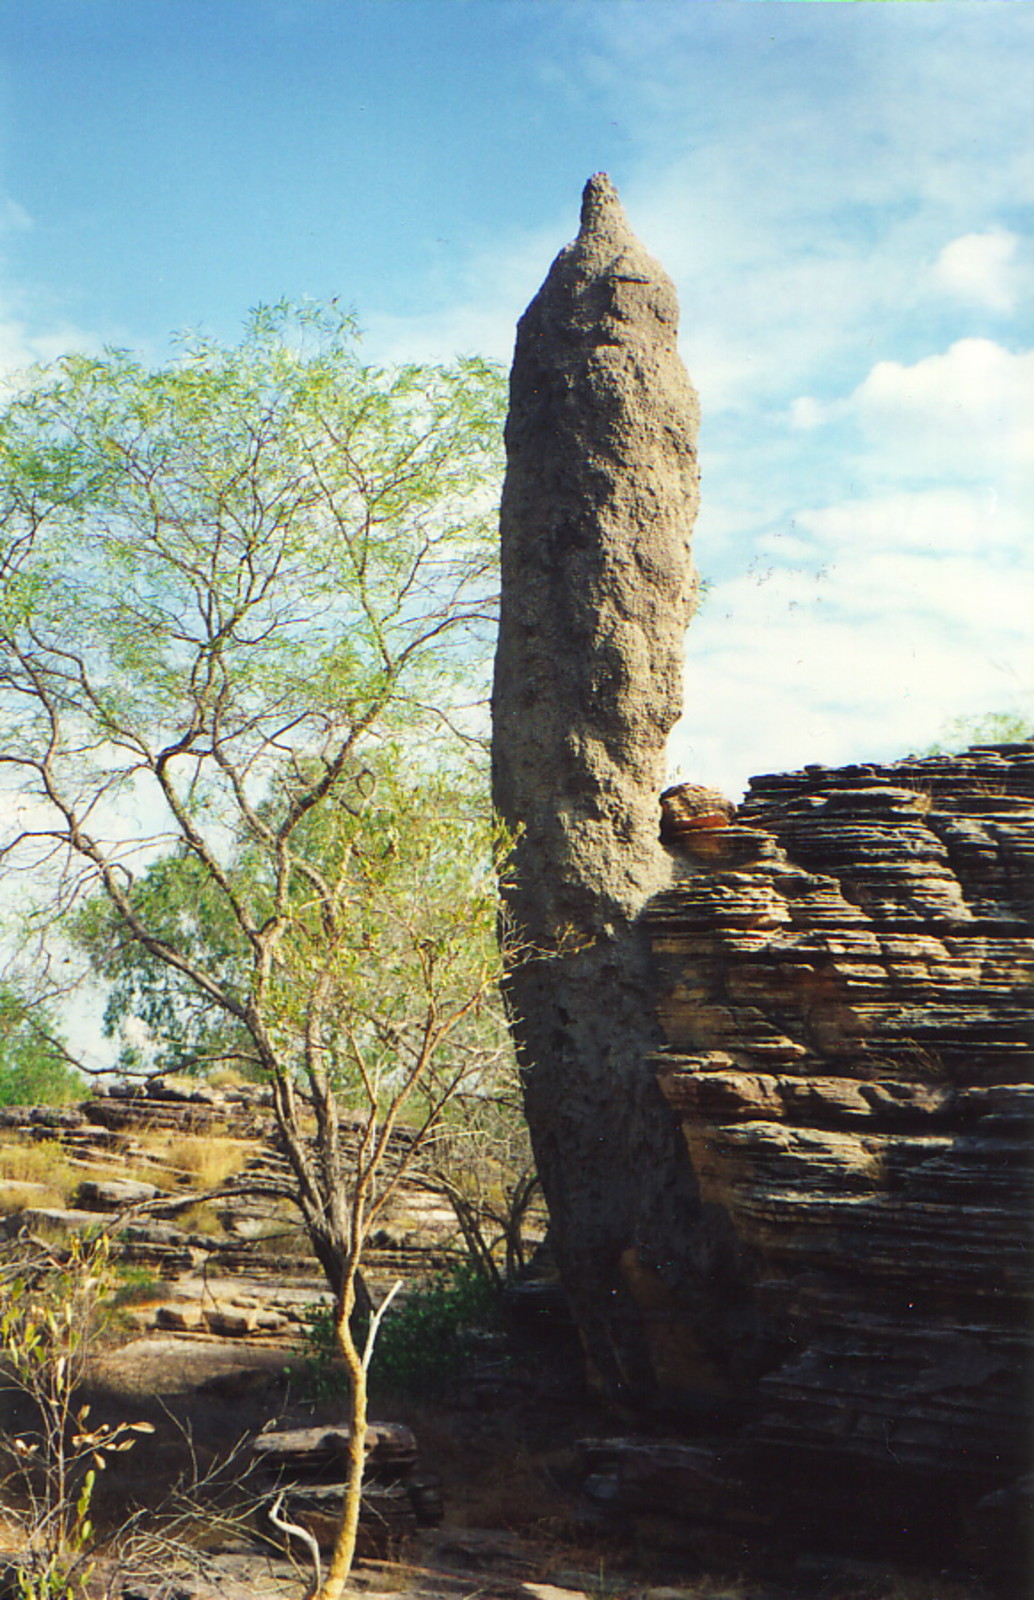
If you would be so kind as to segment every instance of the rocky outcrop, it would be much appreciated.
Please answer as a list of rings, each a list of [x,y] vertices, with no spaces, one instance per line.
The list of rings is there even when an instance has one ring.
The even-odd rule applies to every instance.
[[[720,1344],[733,1296],[714,1297],[716,1249],[699,1206],[691,1169],[647,1062],[662,1040],[649,1000],[648,947],[637,915],[669,879],[670,863],[658,835],[657,808],[667,734],[682,710],[681,664],[694,587],[689,541],[697,502],[696,399],[676,349],[677,307],[672,284],[631,233],[613,186],[600,174],[585,187],[579,236],[557,259],[518,327],[506,437],[508,463],[501,511],[502,600],[493,694],[493,789],[496,808],[516,837],[504,891],[509,927],[508,990],[531,1134],[551,1220],[551,1241],[596,1373],[611,1394],[646,1394],[654,1381],[630,1287],[694,1303],[699,1324]]]
[[[814,1525],[823,1526],[853,1497],[852,1519],[929,1516],[936,1527],[979,1524],[978,1505],[1021,1477],[1031,1434],[1030,1363],[1034,1276],[1031,1236],[1034,1108],[1034,750],[1029,744],[972,750],[967,754],[754,779],[734,821],[676,838],[682,881],[654,899],[644,913],[657,963],[657,1001],[668,1044],[656,1060],[663,1092],[680,1119],[703,1195],[728,1215],[749,1267],[764,1334],[748,1433],[735,1453],[786,1488]]]
[[[262,1524],[273,1542],[284,1543],[283,1526],[269,1520],[269,1508],[279,1490],[282,1518],[307,1530],[321,1548],[331,1549],[338,1530],[345,1487],[350,1430],[346,1425],[265,1430],[252,1441],[252,1453],[271,1490]],[[397,1556],[419,1527],[435,1526],[443,1515],[439,1480],[417,1472],[417,1440],[409,1428],[399,1423],[373,1423],[366,1429],[365,1466],[357,1549],[363,1558]]]
[[[120,1084],[76,1107],[0,1107],[0,1142],[10,1152],[41,1146],[55,1154],[54,1166],[83,1175],[65,1204],[50,1183],[0,1179],[0,1243],[27,1233],[58,1243],[75,1234],[109,1233],[115,1260],[152,1279],[146,1294],[122,1311],[125,1320],[141,1330],[196,1337],[297,1344],[313,1306],[327,1295],[326,1281],[305,1240],[293,1202],[294,1176],[277,1148],[268,1090],[254,1084],[222,1089],[191,1078],[160,1074],[140,1084]],[[416,1174],[402,1181],[371,1239],[364,1260],[365,1279],[376,1297],[399,1277],[415,1281],[455,1260],[458,1228],[452,1208]],[[237,1151],[237,1170],[209,1188],[203,1177],[209,1148],[222,1161]],[[402,1156],[408,1136],[404,1130],[389,1147],[387,1163]],[[344,1123],[345,1150],[354,1150],[359,1130]],[[197,1171],[178,1165],[190,1157]],[[145,1171],[150,1182],[131,1177]]]

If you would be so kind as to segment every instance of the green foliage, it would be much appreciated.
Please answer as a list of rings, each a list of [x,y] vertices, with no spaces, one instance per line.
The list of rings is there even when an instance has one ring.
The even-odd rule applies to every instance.
[[[412,1292],[385,1319],[378,1334],[371,1361],[371,1384],[394,1392],[426,1397],[440,1392],[460,1375],[482,1336],[498,1326],[498,1294],[488,1280],[469,1263],[463,1263]],[[317,1398],[331,1397],[347,1391],[347,1377],[338,1364],[332,1305],[324,1301],[309,1312],[303,1337],[306,1381]]]
[[[454,1267],[451,1272],[413,1292],[394,1315],[386,1319],[375,1347],[371,1369],[371,1381],[411,1395],[437,1392],[459,1374],[478,1344],[478,1336],[495,1328],[498,1321],[498,1296],[491,1283],[469,1263]]]
[[[57,884],[39,915],[57,914],[68,931],[68,905],[91,885],[100,893],[70,924],[73,937],[111,987],[106,1026],[125,1041],[121,1067],[190,1070],[226,1063],[268,1077],[306,1056],[334,1074],[379,1071],[412,1021],[402,998],[458,972],[458,925],[480,926],[493,849],[482,775],[472,778],[459,731],[486,687],[494,591],[494,506],[501,462],[502,374],[474,357],[447,366],[372,367],[362,362],[353,320],[331,308],[278,306],[256,311],[236,348],[190,337],[170,365],[151,371],[125,351],[70,357],[36,372],[0,415],[0,512],[8,551],[0,566],[0,761],[32,825],[0,836],[0,860]],[[329,1009],[356,995],[350,1017],[328,1030]],[[478,936],[473,974],[479,988],[487,944]]]
[[[47,1009],[24,999],[11,984],[0,984],[0,1106],[43,1104],[63,1105],[82,1098],[83,1080],[70,1065],[56,1022]]]
[[[499,371],[471,357],[447,367],[374,368],[361,362],[352,321],[330,309],[275,307],[256,312],[236,349],[190,339],[175,362],[153,372],[125,352],[70,357],[35,374],[0,415],[0,781],[19,794],[13,822],[0,821],[0,870],[51,891],[39,911],[67,929],[70,906],[86,903],[71,931],[112,990],[109,1026],[140,1022],[166,1064],[240,1066],[271,1084],[274,1119],[308,1237],[334,1294],[356,1438],[365,1428],[365,1371],[348,1322],[367,1234],[460,1084],[475,1085],[498,1046],[488,1000],[497,976],[494,872],[498,850],[476,748],[493,631],[495,523],[504,388]],[[353,1462],[332,1571],[346,1572],[354,1545],[362,1460]]]
[[[104,1016],[105,1036],[121,1040],[118,1069],[127,1075],[144,1070],[192,1074],[214,1064],[245,1067],[250,1054],[246,1032],[209,993],[202,991],[178,968],[172,967],[138,940],[104,893],[95,895],[69,919],[64,932],[88,957],[93,971],[109,984]],[[177,949],[221,987],[228,987],[239,999],[247,986],[248,948],[227,901],[197,858],[181,846],[151,864],[132,886],[132,903],[139,919],[171,948]]]
[[[292,867],[283,884],[276,966],[266,976],[263,1000],[266,1013],[275,1022],[279,1054],[289,1070],[304,1071],[306,1046],[318,1037],[330,1079],[347,1100],[349,1084],[365,1074],[370,1083],[403,1069],[423,1045],[426,1014],[422,1001],[433,987],[436,1008],[462,1005],[465,995],[488,985],[495,968],[495,838],[484,808],[482,773],[470,763],[400,777],[406,757],[391,747],[377,751],[335,783],[333,800],[305,819],[292,840]],[[105,895],[94,896],[67,927],[71,937],[110,985],[105,1027],[114,1034],[136,1018],[157,1044],[146,1065],[190,1071],[229,1061],[255,1073],[260,1067],[249,1032],[218,998],[141,943]],[[226,894],[182,848],[152,863],[127,893],[135,915],[165,945],[178,951],[245,1010],[254,980],[253,951],[232,914]],[[256,922],[271,917],[278,890],[278,862],[268,851],[246,840],[228,852],[221,868]],[[469,1052],[483,1036],[486,1057],[500,1046],[502,1020],[474,1006],[453,1043]],[[335,925],[332,954],[314,877],[333,885]],[[311,983],[321,961],[324,979],[317,1035]],[[122,1065],[128,1069],[144,1060],[139,1045],[122,1049]],[[260,809],[274,811],[283,801],[275,792]],[[291,777],[278,774],[272,787],[289,786]]]
[[[4,1298],[0,1321],[0,1349],[5,1377],[32,1400],[37,1420],[26,1432],[0,1440],[0,1456],[7,1456],[21,1491],[23,1545],[15,1575],[21,1600],[73,1600],[86,1593],[96,1535],[90,1514],[97,1473],[105,1468],[108,1455],[131,1450],[139,1434],[153,1432],[151,1423],[91,1423],[89,1404],[77,1404],[76,1396],[88,1357],[108,1318],[107,1302],[113,1282],[108,1241],[103,1237],[90,1242],[73,1240],[63,1260],[13,1246],[0,1266]]]
[[[325,1299],[307,1309],[303,1314],[301,1378],[304,1387],[315,1400],[332,1399],[347,1394],[349,1387],[348,1377],[341,1363],[335,1327],[333,1302]]]
[[[437,1393],[460,1373],[477,1345],[479,1336],[497,1326],[498,1298],[491,1284],[470,1263],[463,1263],[412,1293],[394,1314],[384,1320],[371,1362],[371,1381],[389,1389],[415,1395]]]
[[[928,754],[950,754],[971,746],[1019,743],[1034,740],[1034,716],[1020,712],[1004,711],[975,716],[954,718],[945,725],[940,740],[928,750]]]
[[[109,1302],[112,1309],[116,1313],[124,1308],[154,1300],[167,1291],[163,1280],[151,1268],[144,1266],[121,1265],[118,1270],[116,1282],[111,1292]]]
[[[78,738],[50,749],[55,774],[71,758],[118,789],[146,752],[176,748],[195,815],[217,804],[228,786],[225,773],[199,771],[207,741],[215,731],[241,770],[289,728],[292,746],[319,745],[334,727],[368,724],[404,685],[410,720],[443,696],[465,667],[444,641],[484,621],[502,387],[497,371],[473,358],[445,367],[372,368],[361,363],[352,320],[329,310],[280,306],[255,312],[240,345],[229,349],[193,337],[169,366],[151,371],[125,352],[69,357],[41,371],[0,416],[0,510],[8,540],[0,604],[14,684],[25,672],[29,636],[35,666],[71,713]],[[49,737],[36,700],[9,704],[20,745]]]

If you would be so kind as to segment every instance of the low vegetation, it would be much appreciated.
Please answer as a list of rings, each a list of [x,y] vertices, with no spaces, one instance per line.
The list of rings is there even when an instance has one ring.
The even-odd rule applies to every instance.
[[[150,1422],[97,1422],[80,1396],[87,1360],[108,1321],[115,1281],[107,1239],[87,1243],[73,1240],[64,1255],[54,1255],[33,1242],[10,1252],[0,1271],[4,1299],[0,1322],[0,1352],[4,1380],[24,1395],[30,1407],[26,1428],[0,1437],[0,1458],[5,1465],[3,1484],[5,1502],[17,1518],[19,1540],[12,1575],[19,1600],[73,1600],[84,1591],[91,1573],[97,1541],[91,1510],[98,1473],[105,1468],[110,1455],[130,1450],[140,1434],[154,1431]]]
[[[0,1214],[11,1214],[26,1204],[49,1206],[66,1206],[82,1178],[82,1172],[75,1168],[60,1144],[54,1140],[32,1140],[18,1135],[0,1139]]]
[[[217,1135],[193,1135],[154,1130],[136,1135],[136,1144],[145,1156],[126,1175],[161,1184],[167,1183],[171,1172],[183,1184],[193,1189],[215,1188],[240,1171],[255,1152],[254,1142]]]
[[[410,1290],[384,1321],[375,1344],[369,1371],[372,1392],[421,1398],[439,1398],[464,1377],[471,1358],[499,1325],[499,1297],[495,1286],[470,1261],[457,1263],[450,1272],[439,1274]],[[308,1314],[304,1342],[304,1377],[316,1397],[323,1398],[347,1391],[347,1376],[337,1355],[332,1306],[325,1300]]]

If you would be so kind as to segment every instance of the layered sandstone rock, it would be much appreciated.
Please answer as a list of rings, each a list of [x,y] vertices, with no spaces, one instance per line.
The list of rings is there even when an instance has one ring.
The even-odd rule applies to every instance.
[[[68,1207],[57,1204],[50,1184],[0,1179],[0,1246],[26,1231],[50,1238],[109,1230],[118,1262],[155,1272],[154,1292],[124,1313],[138,1329],[295,1343],[313,1305],[327,1294],[326,1281],[305,1243],[291,1200],[295,1185],[289,1164],[277,1148],[268,1090],[254,1085],[218,1090],[200,1080],[158,1075],[144,1083],[118,1086],[75,1107],[0,1107],[0,1144],[10,1149],[49,1145],[83,1175]],[[453,1211],[417,1174],[403,1179],[370,1240],[363,1264],[366,1279],[377,1296],[399,1277],[416,1280],[454,1260],[458,1228]],[[191,1152],[203,1169],[207,1141],[211,1138],[221,1159],[239,1143],[240,1169],[217,1185],[201,1207],[201,1232],[177,1224],[199,1210],[201,1179],[176,1163]],[[408,1136],[404,1129],[391,1139],[387,1163],[402,1159]],[[344,1150],[354,1155],[360,1128],[344,1119]],[[131,1181],[126,1175],[136,1169],[153,1174],[161,1182]]]
[[[658,1058],[661,1086],[680,1119],[704,1197],[723,1207],[747,1256],[768,1353],[756,1376],[748,1456],[767,1465],[820,1525],[854,1496],[860,1508],[897,1502],[903,1523],[923,1513],[954,1528],[1021,1476],[1030,1438],[1030,1356],[1034,1285],[1031,1142],[1034,1125],[1034,749],[1028,744],[917,760],[755,779],[733,825],[678,837],[684,880],[653,900],[645,915],[658,965],[657,998],[668,1047]]]

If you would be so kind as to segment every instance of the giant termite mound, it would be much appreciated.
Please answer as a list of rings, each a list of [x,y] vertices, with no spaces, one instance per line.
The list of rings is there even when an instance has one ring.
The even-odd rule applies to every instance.
[[[676,348],[677,302],[671,281],[633,236],[613,186],[600,174],[585,186],[579,236],[558,257],[518,327],[506,437],[508,462],[502,506],[502,604],[493,698],[493,783],[496,808],[517,836],[505,895],[512,943],[509,991],[531,1132],[551,1218],[553,1244],[596,1372],[611,1392],[646,1392],[655,1381],[634,1296],[648,1280],[659,1318],[669,1300],[693,1301],[704,1344],[725,1340],[715,1317],[720,1248],[700,1207],[690,1165],[648,1060],[662,1038],[649,1001],[648,947],[638,913],[670,878],[670,862],[658,834],[658,794],[663,782],[666,739],[682,708],[683,643],[695,586],[689,543],[697,504],[697,400]],[[722,1321],[736,1299],[724,1295]]]

